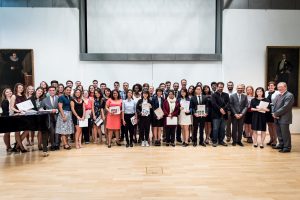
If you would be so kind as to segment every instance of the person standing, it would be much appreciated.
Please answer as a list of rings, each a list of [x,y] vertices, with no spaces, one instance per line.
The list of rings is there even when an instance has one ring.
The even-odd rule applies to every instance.
[[[122,103],[122,119],[124,128],[124,132],[126,140],[126,147],[133,147],[133,142],[134,126],[132,122],[132,118],[134,117],[134,118],[133,122],[136,123],[137,122],[136,107],[136,102],[133,100],[132,95],[133,97],[133,92],[130,88],[127,92],[126,97],[127,95],[127,99],[123,100]],[[129,138],[128,135],[128,131],[129,133]]]
[[[289,128],[290,124],[292,124],[292,109],[294,102],[294,98],[293,94],[287,91],[287,84],[283,82],[279,82],[277,86],[278,90],[280,93],[275,99],[274,101],[273,114],[272,114],[275,120],[275,122],[278,138],[279,144],[274,148],[276,149],[280,149],[279,152],[284,153],[290,152],[292,147],[291,142],[291,136]]]
[[[9,88],[5,88],[2,93],[2,100],[1,104],[2,112],[1,116],[3,116],[7,117],[12,113],[9,105],[13,94],[11,89]],[[11,148],[10,139],[10,132],[6,132],[8,133],[4,133],[4,135],[3,139],[6,146],[6,151],[8,152],[12,152],[13,149]]]
[[[148,142],[149,138],[150,126],[151,119],[152,107],[150,99],[150,94],[148,90],[143,90],[142,95],[143,98],[139,100],[138,100],[136,108],[136,110],[138,118],[138,124],[140,136],[139,140],[141,140],[142,144],[140,145],[144,147],[148,147],[150,146]]]
[[[219,82],[218,84],[217,82],[217,90],[214,94],[213,92],[211,100],[212,102],[212,110],[213,130],[213,147],[217,147],[218,144],[223,146],[227,146],[228,145],[224,142],[225,134],[225,120],[226,122],[228,116],[229,102],[229,96],[227,93],[223,92],[224,87],[224,83],[223,82]]]
[[[202,93],[202,87],[199,85],[195,87],[195,95],[191,98],[190,105],[190,110],[193,115],[193,136],[192,138],[193,142],[193,146],[196,147],[197,145],[197,139],[198,127],[199,129],[199,134],[200,132],[199,141],[199,145],[206,147],[206,145],[204,142],[204,134],[205,118],[207,115],[206,98]],[[203,106],[205,106],[205,113],[200,114],[198,113],[199,111],[198,107],[202,105]]]
[[[164,125],[164,120],[162,116],[162,118],[158,118],[154,111],[160,108],[162,111],[164,102],[163,93],[162,89],[158,88],[157,87],[155,94],[152,99],[151,104],[152,102],[153,111],[152,118],[151,123],[152,121],[152,129],[154,140],[154,145],[157,146],[161,146],[161,130]]]
[[[272,115],[272,108],[270,111],[266,113],[266,119],[268,127],[270,137],[270,141],[267,144],[267,145],[276,146],[277,142],[276,125],[275,127],[274,119]],[[268,83],[268,89],[265,94],[267,99],[271,102],[271,108],[273,105],[274,99],[276,98],[279,93],[279,92],[275,90],[275,82],[272,81]]]
[[[165,118],[165,122],[166,138],[166,146],[172,145],[171,146],[175,147],[175,133],[177,125],[177,122],[176,125],[170,125],[167,123],[167,119],[168,117],[171,118],[176,117],[177,119],[179,112],[179,108],[180,106],[175,96],[175,94],[174,90],[169,90],[167,99],[164,101],[163,106],[163,110]]]
[[[228,110],[228,119],[226,121],[226,141],[228,142],[232,141],[231,140],[232,134],[231,136],[232,130],[232,117],[231,110]],[[234,87],[234,83],[232,81],[228,81],[230,82],[227,82],[227,91],[229,95],[229,98],[233,93],[234,95],[234,90],[233,92]]]
[[[55,134],[55,129],[57,116],[58,110],[58,96],[56,96],[56,90],[54,86],[50,86],[48,89],[49,96],[43,99],[41,103],[41,108],[43,108],[45,110],[52,110],[52,112],[50,116],[49,127],[48,125],[49,129],[42,135],[43,147],[43,149],[44,153],[47,149],[45,147],[49,138],[51,144],[50,151],[59,150],[59,141],[58,134]],[[47,156],[47,153],[45,153],[45,156]]]
[[[64,88],[64,95],[60,96],[58,100],[58,105],[59,113],[56,124],[56,133],[61,135],[61,137],[64,147],[64,149],[70,150],[71,148],[70,144],[68,143],[67,136],[73,134],[74,132],[74,126],[72,120],[72,116],[70,104],[71,98],[71,91],[72,91],[71,87],[68,86]]]
[[[232,94],[230,97],[230,105],[232,124],[232,137],[233,141],[231,145],[236,146],[237,143],[240,146],[244,146],[241,140],[242,140],[242,136],[244,120],[248,107],[248,102],[247,97],[243,92],[243,88],[241,84],[240,83],[237,87],[237,93]]]
[[[112,91],[112,97],[108,99],[106,103],[106,107],[105,107],[107,112],[106,127],[108,131],[108,148],[111,148],[112,136],[114,132],[115,134],[116,140],[116,144],[121,147],[121,143],[119,141],[120,137],[121,119],[122,102],[119,91],[116,89]]]
[[[255,91],[255,98],[251,100],[251,110],[253,111],[252,118],[252,122],[251,127],[253,131],[253,140],[255,149],[257,146],[258,148],[258,143],[257,139],[258,137],[257,132],[260,131],[261,133],[261,141],[260,148],[264,148],[264,142],[266,135],[266,111],[267,113],[270,109],[270,104],[269,104],[268,108],[259,107],[261,101],[270,103],[269,101],[266,97],[265,99],[265,93],[263,88],[262,87],[258,87]]]
[[[183,147],[187,147],[189,144],[189,138],[190,134],[189,127],[192,123],[191,117],[191,113],[189,108],[190,100],[188,96],[188,94],[187,89],[183,88],[180,92],[180,98],[177,100],[180,106],[179,123],[179,124],[181,127],[183,137],[183,141],[182,145]],[[188,106],[188,107],[185,106],[189,105]]]

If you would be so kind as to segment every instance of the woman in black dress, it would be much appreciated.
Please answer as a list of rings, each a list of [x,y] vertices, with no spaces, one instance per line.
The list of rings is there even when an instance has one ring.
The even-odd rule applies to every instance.
[[[254,147],[257,147],[258,145],[257,139],[258,135],[257,136],[257,131],[261,131],[261,141],[260,148],[264,148],[264,142],[266,135],[266,112],[270,111],[270,104],[269,104],[268,108],[260,108],[259,105],[261,101],[267,102],[270,103],[269,101],[266,97],[265,99],[265,93],[263,88],[262,87],[258,87],[255,91],[255,98],[251,100],[250,107],[251,105],[252,117],[252,123],[251,125],[253,132]]]
[[[248,108],[245,116],[244,123],[244,133],[245,131],[244,137],[247,138],[247,143],[253,143],[252,137],[253,133],[252,135],[253,132],[251,128],[252,120],[251,102],[251,101],[254,97],[254,88],[251,86],[247,86],[246,89],[247,98],[248,102]]]
[[[20,83],[17,83],[14,88],[14,94],[11,99],[10,105],[10,109],[15,113],[20,113],[24,111],[19,110],[16,105],[27,100],[25,94],[24,85]],[[26,137],[28,135],[28,131],[24,131],[21,135],[20,132],[15,132],[15,134],[16,142],[14,147],[14,151],[18,151],[19,150],[23,153],[29,152],[24,148],[22,142]]]
[[[2,93],[2,100],[1,104],[2,112],[1,116],[5,116],[5,117],[9,116],[10,112],[10,104],[11,98],[13,94],[12,95],[12,90],[9,88],[5,88]],[[12,152],[12,149],[10,143],[10,132],[6,133],[4,133],[4,135],[3,139],[6,146],[6,151],[8,152]]]
[[[79,127],[79,120],[84,120],[85,112],[85,108],[84,103],[82,97],[82,91],[78,89],[77,88],[74,92],[74,97],[71,101],[70,103],[72,114],[72,118],[73,124],[74,124],[76,129],[75,136],[75,143],[76,149],[82,148],[81,147],[82,129],[83,128]]]
[[[207,111],[207,116],[205,118],[205,132],[206,136],[205,143],[209,145],[210,135],[212,131],[212,121],[211,114],[212,110],[211,97],[211,91],[209,86],[208,85],[204,85],[203,88],[203,95],[205,95],[206,99],[206,105],[208,112]]]

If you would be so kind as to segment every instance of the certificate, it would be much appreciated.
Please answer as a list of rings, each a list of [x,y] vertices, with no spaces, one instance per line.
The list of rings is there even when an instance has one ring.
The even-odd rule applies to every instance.
[[[17,104],[16,105],[18,109],[18,110],[22,111],[26,111],[30,110],[34,108],[34,105],[33,105],[31,100],[28,100]]]
[[[103,121],[100,116],[93,122],[98,126],[100,126],[103,122]]]
[[[120,106],[113,106],[109,108],[109,110],[111,114],[116,114],[114,115],[120,114]]]
[[[268,108],[268,107],[270,103],[265,101],[260,101],[259,106],[258,104],[257,108],[264,108],[264,109]],[[264,113],[267,111],[260,111],[258,112]]]
[[[148,103],[143,103],[142,106],[142,111],[141,112],[142,116],[146,116],[150,115],[150,104]]]
[[[183,101],[182,100],[181,105],[184,109],[185,112],[189,112],[190,102],[191,101]]]
[[[130,118],[132,125],[136,125],[136,117],[134,116]]]
[[[196,111],[198,115],[203,116],[206,114],[206,110],[204,109],[206,109],[205,105],[197,105],[197,111]]]
[[[154,112],[158,119],[162,119],[164,115],[164,114],[161,108],[157,108]]]
[[[174,117],[170,118],[172,117],[167,117],[166,120],[166,125],[177,125],[177,120],[178,122],[177,117]]]
[[[88,127],[88,118],[87,118],[83,120],[78,120],[79,122],[79,127]]]

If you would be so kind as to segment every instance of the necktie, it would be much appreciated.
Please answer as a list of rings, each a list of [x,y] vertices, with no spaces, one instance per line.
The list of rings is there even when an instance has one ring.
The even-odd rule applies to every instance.
[[[201,96],[198,96],[198,104],[201,104],[202,103],[202,99]]]
[[[241,100],[241,94],[238,94],[239,103]]]

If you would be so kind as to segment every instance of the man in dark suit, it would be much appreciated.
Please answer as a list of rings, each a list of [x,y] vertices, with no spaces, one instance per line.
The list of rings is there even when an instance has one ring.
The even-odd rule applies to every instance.
[[[48,89],[49,96],[43,99],[41,103],[41,108],[42,108],[46,110],[52,110],[52,113],[50,117],[49,123],[49,130],[41,135],[44,137],[42,138],[43,142],[43,151],[45,156],[47,156],[47,149],[48,151],[47,145],[49,136],[50,136],[50,140],[51,146],[50,150],[52,151],[60,149],[59,148],[59,139],[58,134],[55,134],[55,128],[57,116],[58,106],[58,96],[54,95],[56,94],[56,90],[55,87],[51,86]]]
[[[198,128],[200,129],[199,132],[200,132],[199,145],[204,146],[205,148],[206,144],[204,142],[204,132],[205,118],[207,115],[207,106],[205,107],[206,109],[206,111],[204,115],[200,115],[197,111],[198,111],[198,105],[206,105],[206,98],[203,94],[202,96],[202,87],[200,86],[196,86],[195,89],[195,96],[192,97],[190,101],[190,111],[192,115],[193,113],[193,146],[196,147],[197,145],[197,136]]]
[[[243,127],[244,121],[244,117],[247,111],[248,106],[248,102],[247,97],[243,92],[243,87],[240,83],[237,87],[237,93],[232,94],[230,97],[230,105],[232,124],[232,137],[233,141],[232,146],[236,146],[237,143],[240,146],[244,146],[242,142],[241,143],[242,137]]]
[[[211,115],[213,123],[213,147],[217,147],[218,144],[223,146],[227,146],[228,145],[224,142],[225,134],[225,127],[226,121],[228,117],[229,103],[229,96],[228,94],[223,92],[224,87],[224,83],[223,82],[219,82],[218,84],[217,82],[217,90],[216,92],[212,94],[211,100],[212,106],[212,115]]]
[[[280,150],[278,151],[284,153],[292,151],[291,150],[291,136],[289,128],[289,125],[292,124],[292,109],[294,102],[294,98],[293,94],[287,91],[287,85],[285,82],[282,82],[278,83],[277,88],[280,93],[274,100],[273,112],[273,116],[275,120],[276,127],[279,144],[274,148]]]

